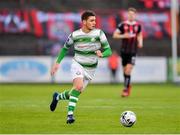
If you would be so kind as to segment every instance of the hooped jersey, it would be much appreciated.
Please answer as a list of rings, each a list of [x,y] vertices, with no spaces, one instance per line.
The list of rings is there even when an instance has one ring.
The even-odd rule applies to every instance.
[[[80,64],[85,67],[96,67],[98,62],[98,57],[95,52],[101,48],[105,49],[110,47],[106,37],[103,31],[99,29],[94,29],[88,33],[84,33],[82,30],[82,28],[71,33],[68,38],[64,45],[64,48],[68,49],[72,46],[74,46],[75,56],[74,55],[74,60],[78,62]]]

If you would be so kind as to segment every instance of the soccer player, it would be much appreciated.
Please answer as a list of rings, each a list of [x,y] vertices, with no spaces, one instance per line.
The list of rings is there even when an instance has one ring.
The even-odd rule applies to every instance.
[[[56,61],[51,70],[51,75],[54,75],[57,71],[59,67],[60,63],[66,54],[69,48],[72,46],[74,47],[75,55],[72,61],[71,70],[72,77],[73,81],[73,86],[72,88],[61,93],[54,92],[52,101],[50,105],[50,110],[53,111],[55,110],[57,105],[58,101],[63,100],[68,100],[69,102],[68,107],[67,124],[72,124],[75,120],[74,116],[73,114],[80,95],[83,91],[87,85],[92,79],[94,75],[96,67],[97,67],[98,63],[98,57],[102,58],[110,56],[112,53],[110,46],[105,35],[103,31],[95,28],[96,22],[96,17],[94,12],[89,10],[86,10],[81,16],[82,24],[82,28],[79,29],[71,33],[68,38],[60,52],[58,56]],[[103,50],[103,52],[100,51],[101,47]]]
[[[143,46],[143,41],[142,30],[141,26],[136,20],[136,14],[137,12],[135,8],[129,8],[128,11],[128,19],[125,21],[119,24],[117,28],[114,32],[113,34],[113,38],[118,39],[122,39],[121,51],[120,52],[122,61],[124,77],[124,88],[122,93],[122,97],[126,97],[130,95],[131,87],[131,74],[133,67],[135,64],[135,60],[138,48],[142,48]]]

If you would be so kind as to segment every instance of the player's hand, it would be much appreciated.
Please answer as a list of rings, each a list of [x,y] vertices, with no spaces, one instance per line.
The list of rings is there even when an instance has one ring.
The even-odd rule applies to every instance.
[[[99,50],[98,50],[95,52],[98,57],[103,57],[103,55],[101,51]]]
[[[59,67],[59,64],[57,63],[55,63],[52,68],[51,71],[51,76],[53,76],[57,71]]]
[[[127,38],[132,38],[136,36],[135,34],[126,33],[122,35],[124,36],[122,37]]]

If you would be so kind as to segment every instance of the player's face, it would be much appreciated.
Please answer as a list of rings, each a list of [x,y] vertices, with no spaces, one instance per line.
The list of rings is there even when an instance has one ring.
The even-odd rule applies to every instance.
[[[132,11],[128,11],[128,20],[130,21],[134,21],[136,18],[136,13]]]
[[[87,20],[83,20],[85,21],[83,22],[86,28],[90,30],[93,30],[95,28],[96,24],[96,17],[94,16],[89,16]]]

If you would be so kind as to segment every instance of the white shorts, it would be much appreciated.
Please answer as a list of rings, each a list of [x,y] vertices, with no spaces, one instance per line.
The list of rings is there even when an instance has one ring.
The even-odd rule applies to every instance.
[[[89,80],[89,81],[93,79],[95,73],[95,69],[97,68],[88,69],[90,68],[85,68],[78,63],[74,60],[72,60],[71,71],[73,81],[75,78],[79,78],[80,77],[84,79]]]

